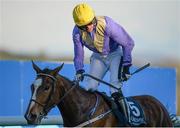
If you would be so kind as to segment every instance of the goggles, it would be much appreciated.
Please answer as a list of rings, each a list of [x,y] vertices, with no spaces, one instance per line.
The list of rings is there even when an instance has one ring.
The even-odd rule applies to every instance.
[[[92,25],[90,24],[96,25],[97,22],[95,17],[91,22],[86,25],[80,26],[78,26],[78,28],[84,31],[87,31],[87,26]]]

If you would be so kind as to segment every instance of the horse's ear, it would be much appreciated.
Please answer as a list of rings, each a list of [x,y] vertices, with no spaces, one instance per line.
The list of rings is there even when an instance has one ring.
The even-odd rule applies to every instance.
[[[40,68],[32,61],[34,60],[30,61],[32,62],[33,68],[36,72],[37,74],[41,72],[42,72]]]
[[[65,63],[62,64],[53,70],[52,73],[55,77],[62,68],[63,68],[64,64]]]

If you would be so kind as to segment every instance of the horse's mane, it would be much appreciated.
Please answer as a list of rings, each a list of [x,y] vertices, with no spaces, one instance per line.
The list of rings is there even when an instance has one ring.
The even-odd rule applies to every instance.
[[[88,92],[89,91],[87,91],[77,82],[76,84],[75,81],[71,80],[65,76],[58,74],[61,78],[65,79],[66,81],[72,85],[77,84],[78,84],[76,88],[80,89],[80,90]]]
[[[65,76],[60,74],[58,74],[58,77],[62,78],[66,81],[72,85],[76,84],[75,83],[75,81],[71,80]],[[42,73],[49,74],[50,74],[51,71],[52,73],[52,70],[48,68],[44,68],[42,71]],[[86,91],[78,82],[77,84],[79,85],[75,88],[77,88],[83,91],[89,92],[90,91]]]

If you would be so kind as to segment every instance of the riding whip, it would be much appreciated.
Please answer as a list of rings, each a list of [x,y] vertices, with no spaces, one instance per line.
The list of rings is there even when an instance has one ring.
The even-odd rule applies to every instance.
[[[83,76],[86,76],[91,78],[99,82],[107,85],[115,89],[119,90],[120,89],[111,84],[98,78],[93,76],[89,74],[83,74]],[[150,63],[147,64],[133,72],[133,73],[130,74],[131,76],[137,73],[150,66]],[[123,81],[122,80],[122,82],[123,82]]]

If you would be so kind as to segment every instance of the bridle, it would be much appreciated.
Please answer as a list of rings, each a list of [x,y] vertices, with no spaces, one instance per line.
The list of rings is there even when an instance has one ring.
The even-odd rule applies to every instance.
[[[46,104],[41,103],[38,101],[32,98],[31,97],[30,103],[32,101],[36,103],[42,107],[43,109],[43,113],[40,113],[40,116],[43,118],[47,115],[48,111],[54,107],[58,104],[62,102],[67,95],[77,86],[75,85],[79,85],[78,84],[77,82],[73,82],[74,86],[73,86],[65,93],[63,97],[61,97],[60,101],[57,103],[49,107],[47,107],[48,104],[54,91],[56,85],[57,79],[57,78],[49,74],[43,73],[38,73],[37,76],[46,76],[52,79],[53,81],[53,83],[51,91],[45,103]]]
[[[54,91],[54,87],[55,89],[57,79],[53,76],[48,74],[42,73],[38,73],[37,76],[46,76],[52,79],[53,81],[53,83],[51,91],[45,103],[46,104],[41,103],[38,101],[32,98],[30,101],[32,101],[36,103],[42,107],[43,109],[43,113],[40,113],[40,116],[43,118],[47,115],[48,111],[54,107],[55,107],[55,105],[48,107],[47,106],[49,102]]]

